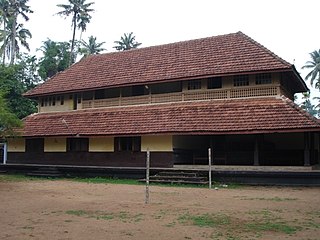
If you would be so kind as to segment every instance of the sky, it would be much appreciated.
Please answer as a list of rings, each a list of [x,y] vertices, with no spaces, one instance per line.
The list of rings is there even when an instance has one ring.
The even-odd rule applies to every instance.
[[[87,40],[90,35],[97,37],[97,42],[107,42],[104,46],[108,52],[114,51],[114,41],[119,40],[123,34],[133,32],[137,41],[142,43],[141,47],[145,47],[231,33],[241,31],[269,49],[279,56],[294,65],[303,78],[308,72],[300,69],[309,59],[309,53],[320,48],[319,14],[320,0],[160,0],[124,0],[120,1],[110,0],[87,0],[87,2],[95,2],[92,6],[95,10],[92,14],[91,22],[87,26],[87,30],[82,35],[82,39]],[[68,41],[72,38],[71,17],[65,19],[55,14],[62,10],[55,5],[60,4],[68,4],[68,0],[29,0],[29,4],[34,13],[29,15],[30,20],[24,24],[31,32],[33,36],[30,42],[31,54],[40,54],[35,50],[40,47],[45,40],[49,38],[54,41]],[[81,36],[78,30],[77,39]]]

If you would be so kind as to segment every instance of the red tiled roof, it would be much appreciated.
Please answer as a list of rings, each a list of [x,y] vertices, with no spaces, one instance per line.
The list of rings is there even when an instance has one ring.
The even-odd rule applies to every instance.
[[[158,134],[239,134],[285,132],[314,131],[320,131],[320,121],[312,117],[294,104],[291,100],[280,98],[254,98],[250,99],[228,100],[222,100],[167,104],[157,105],[149,105],[129,107],[105,108],[67,112],[51,113],[40,113],[28,116],[25,120],[24,132],[23,136],[74,136],[78,134],[81,136],[91,136],[100,135],[104,136],[135,135]]]
[[[41,85],[29,91],[24,95],[29,97],[56,93],[73,92],[91,89],[129,85],[141,84],[178,79],[182,79],[206,76],[218,76],[230,74],[235,74],[264,71],[294,71],[293,66],[241,32],[236,33],[194,40],[187,41],[120,52],[116,52],[91,56],[75,64],[65,71],[56,75]]]

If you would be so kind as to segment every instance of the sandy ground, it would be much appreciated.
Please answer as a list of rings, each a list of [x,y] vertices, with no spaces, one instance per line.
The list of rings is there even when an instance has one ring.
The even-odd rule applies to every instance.
[[[150,204],[145,204],[144,186],[138,185],[95,184],[66,181],[35,180],[37,181],[7,182],[0,182],[0,239],[96,239],[230,239],[320,239],[320,188],[257,187],[223,188],[215,190],[191,188],[150,186]]]

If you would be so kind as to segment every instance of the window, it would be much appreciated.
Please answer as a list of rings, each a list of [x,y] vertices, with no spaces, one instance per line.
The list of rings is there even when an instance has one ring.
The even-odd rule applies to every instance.
[[[234,76],[233,82],[234,80],[234,85],[235,87],[244,86],[249,86],[249,76],[247,75],[236,75],[238,76]]]
[[[117,137],[119,138],[115,138],[115,142],[116,150],[119,151],[132,151],[136,152],[141,150],[141,137]]]
[[[60,103],[60,105],[64,105],[64,96],[61,96]]]
[[[187,89],[190,90],[194,90],[201,89],[201,80],[190,80],[192,81],[188,81],[187,84]]]
[[[208,78],[207,83],[207,88],[209,89],[213,89],[222,88],[222,78],[220,77],[214,77],[212,78]]]
[[[132,96],[137,96],[144,95],[145,91],[145,86],[143,85],[140,85],[136,86],[132,86]]]
[[[88,152],[89,148],[89,142],[88,138],[68,138],[67,141],[67,151],[70,152]]]
[[[44,152],[44,139],[42,138],[35,138],[31,139],[26,139],[26,152]]]
[[[96,90],[95,93],[95,99],[104,99],[105,97],[105,90],[103,89],[101,90]]]
[[[44,105],[44,98],[42,98],[41,101],[41,107],[45,106]]]
[[[106,96],[104,97],[109,98],[116,98],[120,96],[120,89],[118,88],[113,88],[109,89],[106,89],[105,92]]]
[[[256,78],[255,81],[256,85],[267,84],[271,84],[272,82],[272,80],[271,73],[264,73],[260,74],[256,74]]]
[[[92,92],[85,92],[81,95],[83,95],[83,100],[92,100],[93,98],[93,93],[95,92],[90,91]]]
[[[156,84],[150,85],[151,92],[154,94],[161,94],[166,93],[181,92],[182,90],[182,86],[181,81],[176,82],[166,83]]]
[[[82,94],[77,94],[77,103],[80,104],[82,100],[81,95]]]

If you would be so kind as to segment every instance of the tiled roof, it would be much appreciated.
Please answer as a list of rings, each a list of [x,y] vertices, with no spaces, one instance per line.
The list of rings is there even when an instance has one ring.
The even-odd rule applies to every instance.
[[[240,134],[282,132],[320,131],[320,121],[312,117],[294,104],[291,100],[280,98],[250,98],[252,99],[222,100],[167,104],[127,107],[109,108],[53,113],[40,113],[28,116],[25,120],[24,132],[23,136],[61,136],[65,135],[74,136],[78,135],[83,136],[90,136],[99,135],[106,136],[160,134]]]
[[[162,81],[168,81],[178,79],[184,79],[205,76],[218,76],[230,74],[235,74],[264,71],[277,71],[284,70],[293,71],[293,66],[241,32],[236,33],[175,43],[144,48],[121,52],[116,52],[91,56],[75,64],[65,71],[58,74],[48,80],[43,84],[29,91],[24,95],[29,97],[56,93],[71,92],[109,87],[150,83]]]

